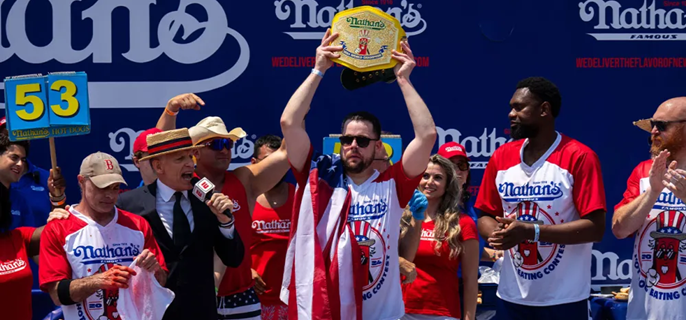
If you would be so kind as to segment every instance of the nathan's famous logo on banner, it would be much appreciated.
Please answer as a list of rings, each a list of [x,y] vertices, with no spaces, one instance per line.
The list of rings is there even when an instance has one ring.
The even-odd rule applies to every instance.
[[[221,71],[208,77],[183,81],[175,81],[167,79],[141,80],[134,77],[118,80],[89,78],[89,97],[92,108],[164,106],[169,97],[186,92],[206,92],[222,87],[232,82],[244,72],[249,62],[249,45],[241,34],[229,27],[226,12],[218,0],[180,0],[178,7],[156,4],[156,0],[138,0],[134,1],[92,1],[92,5],[78,13],[74,11],[73,1],[53,1],[49,2],[25,1],[6,2],[0,13],[7,20],[0,20],[0,36],[7,39],[0,48],[0,64],[15,56],[28,64],[41,64],[54,60],[63,64],[75,64],[87,61],[97,65],[109,65],[126,58],[130,63],[118,62],[117,67],[129,65],[139,67],[143,64],[163,58],[172,60],[177,65],[195,65],[213,56],[226,42],[237,56],[236,60],[214,68]],[[113,34],[115,29],[129,29],[127,52],[120,52],[114,47]],[[120,11],[128,13],[128,19],[112,19],[114,11],[123,7],[129,10]],[[37,34],[43,35],[52,32],[52,38],[47,44],[35,39]],[[200,18],[186,12],[189,8],[196,10],[201,8],[205,11]],[[52,26],[38,32],[34,27],[52,21]],[[40,12],[52,12],[52,19],[44,20]],[[81,49],[74,49],[73,43],[87,44]],[[122,21],[128,21],[129,27],[121,25]],[[151,17],[162,17],[158,20],[151,21]]]
[[[354,8],[354,0],[340,0],[337,6],[321,5],[321,2],[334,3],[338,1],[294,0],[274,0],[276,18],[280,20],[290,22],[289,31],[283,32],[295,40],[321,40],[327,28],[329,28],[336,13],[344,10]],[[427,23],[421,16],[420,10],[424,4],[405,0],[362,0],[361,5],[375,6],[396,18],[401,24],[402,28],[406,31],[406,35],[409,37],[423,33],[427,27]]]
[[[437,126],[438,138],[438,147],[447,142],[454,141],[460,143],[465,147],[467,155],[470,159],[470,169],[485,169],[489,159],[497,148],[512,140],[510,137],[505,137],[504,135],[509,134],[508,130],[498,132],[497,128],[484,128],[480,135],[466,135],[456,129],[450,128],[444,129]],[[501,132],[503,136],[498,136]]]
[[[686,6],[686,1],[672,1],[644,0],[640,7],[632,7],[625,5],[628,1],[600,0],[587,0],[579,3],[579,15],[582,21],[593,24],[594,32],[587,34],[600,41],[615,41],[620,40],[629,41],[686,40],[686,28],[685,11],[681,8]]]
[[[136,172],[140,170],[133,164],[133,144],[135,140],[144,130],[137,131],[130,128],[122,128],[114,132],[108,134],[110,148],[112,151],[112,155],[118,158],[121,167],[130,172]],[[229,170],[232,170],[242,166],[249,165],[254,151],[254,146],[257,136],[253,134],[245,137],[237,141],[233,146],[231,150],[232,155],[232,159]]]

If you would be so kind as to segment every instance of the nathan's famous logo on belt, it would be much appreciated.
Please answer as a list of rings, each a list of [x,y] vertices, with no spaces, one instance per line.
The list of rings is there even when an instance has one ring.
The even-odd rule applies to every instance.
[[[392,50],[402,51],[399,45],[401,41],[406,39],[405,33],[396,19],[380,10],[369,6],[362,6],[337,13],[332,24],[332,33],[340,33],[335,43],[341,45],[343,49],[341,57],[332,60],[358,72],[365,72],[392,68],[397,62],[391,55]]]
[[[113,132],[108,133],[109,146],[112,151],[112,155],[118,158],[121,167],[130,172],[139,172],[138,168],[133,163],[133,144],[135,140],[144,130],[136,130],[125,127]],[[232,160],[228,170],[232,170],[242,166],[249,165],[254,151],[254,143],[257,138],[256,134],[253,134],[240,139],[231,148]],[[235,202],[234,212],[240,208]]]
[[[509,129],[504,131],[500,131],[495,128],[483,128],[483,131],[470,131],[466,134],[457,129],[451,128],[444,129],[441,127],[437,126],[438,140],[437,148],[447,142],[454,141],[459,143],[464,146],[468,157],[470,158],[470,169],[485,169],[489,159],[497,148],[512,140],[510,137],[500,136],[499,133],[505,134],[509,134]]]
[[[564,253],[565,246],[552,243],[538,242],[526,240],[509,250],[514,265],[517,269],[518,276],[526,280],[534,280],[542,278],[553,272],[560,263]],[[524,201],[517,204],[511,212],[509,217],[524,223],[541,225],[545,224],[554,226],[555,222],[551,215],[540,207],[536,202],[530,201]]]
[[[0,13],[6,20],[0,19],[0,35],[6,40],[0,48],[0,64],[15,56],[28,64],[42,64],[53,60],[66,65],[79,64],[69,69],[87,70],[91,62],[95,65],[117,65],[106,69],[116,71],[129,68],[136,68],[116,77],[123,80],[99,79],[94,76],[89,79],[90,103],[93,108],[164,106],[169,97],[186,92],[206,92],[222,87],[232,82],[244,72],[249,62],[249,45],[241,34],[230,28],[225,10],[218,0],[180,0],[177,6],[157,3],[153,0],[131,1],[89,1],[90,6],[79,12],[74,10],[85,6],[72,6],[73,1],[19,1],[5,2]],[[169,59],[166,68],[197,68],[198,64],[215,55],[219,50],[235,52],[231,61],[212,67],[222,71],[203,78],[178,80],[168,79],[140,79],[130,77],[150,68],[150,74],[154,74],[153,69],[145,64],[161,59]],[[113,39],[114,30],[128,30],[126,46],[117,47]],[[112,19],[115,10],[120,10],[121,6],[129,10],[120,11],[128,14],[128,19]],[[39,12],[52,12],[52,18],[45,20]],[[51,34],[53,38],[45,45],[44,34]],[[74,48],[74,43],[79,43],[79,49]],[[53,26],[46,26],[45,22],[51,22]],[[197,17],[189,12],[199,12]],[[122,24],[128,22],[128,27]],[[32,70],[36,67],[26,67]]]
[[[283,32],[295,40],[321,40],[327,28],[331,27],[335,15],[340,12],[354,7],[354,0],[319,1],[313,0],[274,0],[276,18],[280,20],[289,22],[289,31]],[[427,23],[421,16],[420,10],[424,4],[405,0],[362,0],[361,5],[379,5],[383,11],[397,19],[408,37],[419,35],[427,29]],[[321,5],[325,3],[338,3],[337,6]],[[351,46],[351,50],[356,49]]]
[[[600,41],[615,41],[620,40],[629,41],[686,40],[686,32],[682,32],[686,29],[685,12],[681,7],[686,3],[679,1],[670,1],[644,0],[642,6],[638,8],[624,6],[619,1],[605,0],[587,0],[579,3],[579,15],[582,21],[594,24],[594,32],[587,34]]]

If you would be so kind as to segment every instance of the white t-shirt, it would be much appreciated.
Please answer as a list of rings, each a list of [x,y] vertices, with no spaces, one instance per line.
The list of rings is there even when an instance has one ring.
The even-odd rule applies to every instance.
[[[46,291],[46,284],[66,279],[80,279],[104,272],[115,265],[129,266],[143,250],[147,249],[156,256],[163,269],[167,271],[163,256],[156,242],[148,222],[140,216],[115,208],[115,216],[108,225],[102,226],[75,210],[73,205],[70,209],[70,216],[64,220],[53,220],[46,225],[41,236],[39,280],[41,290]],[[85,300],[72,305],[62,306],[65,320],[80,319],[119,319],[119,312],[116,307],[119,296],[119,289],[114,290],[99,290]]]
[[[496,216],[505,216],[527,223],[554,225],[577,220],[590,213],[599,210],[606,210],[605,195],[599,161],[596,154],[591,149],[577,141],[558,133],[557,139],[545,154],[530,167],[522,161],[524,148],[529,140],[519,140],[508,143],[497,149],[487,165],[477,199],[476,207],[486,213]],[[525,241],[511,249],[505,254],[497,294],[501,299],[513,303],[531,306],[549,306],[581,301],[588,298],[590,293],[590,277],[592,244],[564,245],[542,242]]]
[[[626,320],[660,320],[664,319],[677,320],[686,319],[686,301],[682,301],[686,295],[686,246],[683,242],[686,238],[685,228],[686,220],[686,205],[668,189],[664,188],[642,226],[634,235],[635,239],[634,250],[632,256],[632,279]],[[621,202],[615,206],[615,211],[633,200],[646,191],[649,185],[649,173],[653,160],[648,160],[639,164],[633,171],[627,182],[627,188]]]

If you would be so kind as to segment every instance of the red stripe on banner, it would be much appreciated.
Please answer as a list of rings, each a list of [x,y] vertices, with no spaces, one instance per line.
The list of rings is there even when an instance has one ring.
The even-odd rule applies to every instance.
[[[325,199],[330,200],[333,192],[326,182],[320,179],[318,169],[315,169],[310,172],[309,180],[312,203],[311,202],[315,222],[313,231],[315,248],[313,289],[312,306],[312,313],[313,319],[331,319],[331,311],[329,307],[331,302],[327,288],[328,287],[327,278],[327,270],[325,264],[321,245],[318,240],[317,227],[328,205],[328,201],[324,201]]]
[[[183,140],[174,143],[158,146],[151,148],[148,149],[149,154],[153,154],[170,150],[171,149],[176,149],[184,147],[192,146],[192,141],[190,140]]]

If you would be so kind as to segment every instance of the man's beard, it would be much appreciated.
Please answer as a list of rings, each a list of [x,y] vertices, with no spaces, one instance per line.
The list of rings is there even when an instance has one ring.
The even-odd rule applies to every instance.
[[[666,150],[670,152],[670,156],[668,158],[669,163],[676,158],[675,157],[684,147],[684,137],[680,134],[681,130],[680,129],[670,136],[667,140],[663,140],[661,137],[657,136],[653,137],[650,151],[653,156],[657,156],[662,150]]]
[[[351,173],[356,174],[360,173],[369,167],[370,167],[373,161],[373,157],[368,159],[364,159],[355,165],[351,166],[348,165],[347,159],[344,159],[343,164],[344,169],[346,173]]]
[[[517,140],[527,138],[531,138],[537,135],[539,130],[538,127],[531,125],[519,124],[515,126],[513,127],[515,128],[511,128],[510,132],[510,136],[515,140]]]

